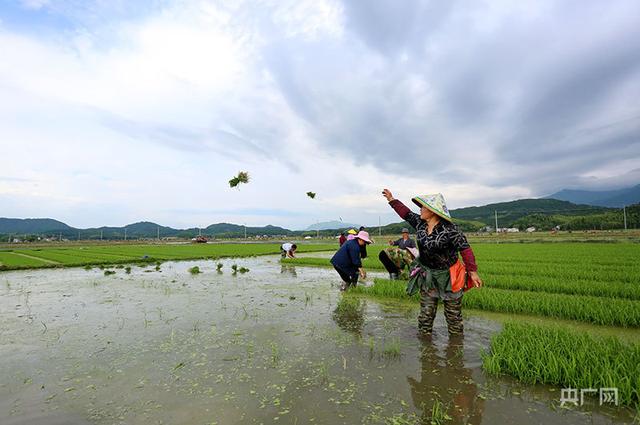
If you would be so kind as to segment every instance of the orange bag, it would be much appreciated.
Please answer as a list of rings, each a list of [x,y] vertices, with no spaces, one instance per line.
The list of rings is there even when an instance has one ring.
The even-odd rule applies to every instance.
[[[452,291],[457,292],[462,289],[466,290],[469,289],[467,285],[468,283],[468,278],[467,274],[466,269],[463,263],[458,259],[454,265],[449,268],[451,283]]]

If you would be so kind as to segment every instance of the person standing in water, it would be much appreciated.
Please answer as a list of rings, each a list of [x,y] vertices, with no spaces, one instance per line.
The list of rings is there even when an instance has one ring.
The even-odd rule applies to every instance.
[[[345,290],[352,286],[356,287],[359,276],[365,279],[366,273],[362,265],[361,254],[361,248],[372,242],[367,231],[361,231],[355,235],[354,239],[346,241],[333,256],[330,261],[340,276],[343,281],[341,286],[341,290]]]
[[[420,207],[420,214],[413,213],[400,201],[394,198],[389,189],[384,189],[382,193],[396,213],[416,230],[416,237],[419,250],[418,267],[412,270],[412,276],[420,291],[420,312],[418,318],[418,329],[424,335],[431,334],[439,300],[443,301],[449,335],[463,334],[462,299],[465,287],[482,287],[482,281],[478,273],[473,252],[465,236],[452,221],[442,193],[412,197],[413,202]],[[464,264],[459,261],[459,253],[463,260]]]

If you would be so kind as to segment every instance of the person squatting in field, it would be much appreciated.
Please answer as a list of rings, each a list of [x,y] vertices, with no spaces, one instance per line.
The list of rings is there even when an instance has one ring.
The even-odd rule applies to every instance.
[[[341,286],[341,290],[345,290],[352,286],[357,286],[358,277],[366,278],[366,272],[363,268],[361,258],[362,252],[361,248],[372,242],[367,231],[361,231],[356,234],[354,239],[346,241],[333,256],[330,261],[340,276],[343,281]]]
[[[413,249],[416,249],[416,244],[409,236],[409,230],[406,228],[402,228],[402,237],[395,241],[390,240],[389,243],[390,247],[386,248],[379,253],[379,259],[389,273],[389,277],[393,280],[398,279],[400,274],[405,267],[410,265],[417,256],[412,253]]]
[[[384,189],[382,193],[396,213],[416,230],[416,237],[419,250],[419,255],[414,264],[407,289],[409,295],[420,290],[420,312],[418,318],[418,328],[421,334],[431,334],[439,300],[443,300],[445,317],[450,335],[463,334],[462,297],[465,289],[482,286],[482,281],[478,273],[473,252],[465,236],[452,221],[442,193],[412,197],[413,202],[420,207],[420,214],[413,213],[400,201],[394,198],[389,189]],[[459,261],[458,254],[462,257],[464,264]]]
[[[280,248],[280,252],[283,259],[288,257],[291,258],[295,258],[295,252],[297,248],[297,244],[287,243],[283,243]]]

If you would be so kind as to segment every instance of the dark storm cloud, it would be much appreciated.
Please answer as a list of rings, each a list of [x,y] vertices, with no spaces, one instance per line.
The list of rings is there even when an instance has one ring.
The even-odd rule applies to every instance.
[[[640,115],[640,54],[640,2],[552,2],[535,4],[532,9],[507,3],[406,2],[388,1],[364,2],[344,1],[346,32],[341,40],[278,42],[265,51],[265,60],[289,106],[310,124],[312,133],[325,148],[367,161],[389,172],[406,172],[408,167],[416,175],[444,177],[448,182],[481,183],[497,186],[520,184],[540,193],[575,182],[585,181],[583,176],[600,167],[631,159],[640,160],[640,129],[636,117]],[[490,155],[491,161],[458,163],[457,158],[468,161],[474,152]]]

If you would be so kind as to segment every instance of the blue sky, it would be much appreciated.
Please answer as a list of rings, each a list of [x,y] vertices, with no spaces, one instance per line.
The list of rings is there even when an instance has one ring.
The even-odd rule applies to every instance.
[[[601,2],[415,1],[267,0],[230,2],[199,0],[126,1],[122,0],[10,0],[0,3],[0,146],[5,160],[0,170],[0,217],[54,217],[75,226],[120,225],[143,219],[179,227],[203,226],[222,221],[258,225],[271,224],[294,228],[341,217],[348,222],[368,224],[397,221],[379,193],[384,186],[406,201],[414,194],[443,192],[451,208],[546,195],[564,188],[609,189],[640,183],[640,3],[634,1]],[[229,189],[227,181],[240,170],[248,170],[253,180],[239,190]],[[305,196],[308,190],[319,194],[314,201]]]

